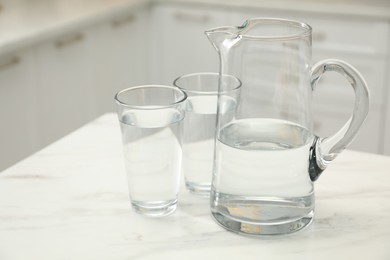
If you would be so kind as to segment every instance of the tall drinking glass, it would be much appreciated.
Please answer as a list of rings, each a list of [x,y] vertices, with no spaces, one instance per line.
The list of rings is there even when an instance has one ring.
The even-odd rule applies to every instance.
[[[150,85],[127,88],[117,93],[115,97],[122,136],[130,199],[133,209],[138,213],[150,216],[164,216],[174,212],[177,206],[177,199],[179,188],[180,173],[182,152],[181,144],[182,136],[182,123],[185,113],[186,94],[181,90],[172,86]]]
[[[216,120],[218,92],[219,73],[203,72],[205,73],[196,73],[184,75],[178,78],[174,81],[174,85],[180,88],[186,93],[188,97],[186,109],[186,116],[184,120],[184,128],[183,151],[182,169],[185,179],[186,188],[193,193],[205,197],[209,197],[212,176],[214,152],[214,142],[216,127]],[[227,97],[227,102],[223,112],[226,117],[232,116],[237,104],[241,83],[239,79],[228,75],[224,75],[225,93]]]

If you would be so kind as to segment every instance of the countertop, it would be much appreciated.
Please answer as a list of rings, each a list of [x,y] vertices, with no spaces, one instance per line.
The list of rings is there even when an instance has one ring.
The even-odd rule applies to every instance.
[[[390,260],[390,157],[346,150],[333,162],[316,183],[316,213],[313,224],[306,230],[291,235],[272,238],[251,238],[228,232],[216,224],[211,217],[208,200],[195,197],[181,188],[177,212],[160,220],[137,215],[130,206],[124,169],[119,125],[115,114],[106,114],[10,168],[0,174],[0,260],[49,259],[193,259],[311,259],[361,259]]]
[[[260,8],[293,11],[302,11],[316,13],[323,13],[339,15],[349,15],[362,17],[368,19],[377,19],[390,21],[390,2],[386,0],[318,0],[314,1],[306,0],[294,0],[296,1],[282,0],[267,1],[261,0],[246,0],[242,1],[226,0],[218,0],[214,1],[206,0],[82,0],[3,0],[0,4],[0,55],[44,41],[90,25],[127,12],[137,6],[158,3],[189,4],[201,4],[209,6],[211,8],[219,8],[222,6],[232,9],[239,8]]]

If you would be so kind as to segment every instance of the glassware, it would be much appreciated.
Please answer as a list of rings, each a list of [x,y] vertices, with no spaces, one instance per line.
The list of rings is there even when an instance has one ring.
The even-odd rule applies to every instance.
[[[115,97],[122,136],[130,199],[133,209],[138,213],[154,217],[165,216],[175,211],[177,204],[177,197],[179,189],[180,174],[182,151],[182,122],[185,115],[185,103],[187,96],[183,91],[175,87],[158,85],[147,85],[128,88],[117,93]]]
[[[281,19],[260,18],[247,20],[241,27],[221,27],[209,30],[205,33],[220,55],[220,75],[228,74],[238,77],[242,83],[240,98],[233,117],[226,118],[220,112],[225,105],[223,76],[219,88],[216,141],[214,169],[211,191],[211,211],[218,223],[227,229],[239,233],[253,235],[270,235],[285,234],[297,231],[309,225],[312,221],[314,210],[314,187],[313,183],[335,157],[350,144],[363,122],[368,112],[369,102],[369,94],[365,81],[356,69],[343,61],[331,59],[321,61],[313,66],[311,62],[312,43],[311,38],[312,30],[310,26],[304,23]],[[338,72],[348,80],[355,93],[355,103],[352,116],[338,132],[331,136],[325,138],[317,136],[312,132],[312,114],[311,101],[312,93],[322,75],[329,71]]]
[[[203,72],[205,73],[196,73],[184,75],[177,78],[173,84],[183,90],[187,95],[186,115],[184,121],[183,155],[182,160],[182,169],[185,179],[186,188],[194,194],[205,197],[209,197],[213,165],[216,118],[217,109],[218,87],[219,73]],[[240,81],[235,77],[224,74],[224,88],[229,99],[226,103],[227,105],[224,112],[225,116],[233,116],[239,95]]]

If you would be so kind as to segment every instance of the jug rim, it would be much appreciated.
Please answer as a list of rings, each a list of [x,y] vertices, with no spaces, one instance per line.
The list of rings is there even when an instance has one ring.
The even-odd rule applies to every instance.
[[[233,35],[240,38],[246,39],[259,40],[264,40],[275,41],[282,40],[280,41],[288,40],[301,39],[312,35],[312,28],[309,24],[291,19],[277,18],[263,17],[265,18],[252,18],[248,19],[240,26],[222,26],[213,28],[206,30],[205,34],[210,34],[218,32],[221,33],[225,33],[229,35]],[[268,35],[257,35],[249,34],[250,29],[251,25],[258,25],[256,24],[271,25],[287,25],[291,27],[300,28],[302,31],[295,33]]]

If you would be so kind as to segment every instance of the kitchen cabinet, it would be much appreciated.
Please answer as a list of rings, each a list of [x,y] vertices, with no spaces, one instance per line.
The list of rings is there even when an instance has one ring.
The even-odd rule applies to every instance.
[[[0,170],[16,162],[67,134],[100,115],[115,110],[114,96],[116,92],[131,85],[145,84],[148,69],[147,64],[149,60],[148,50],[149,25],[146,5],[129,11],[124,11],[92,25],[75,30],[71,30],[59,36],[31,47],[27,50],[0,56],[0,118],[2,125],[0,129],[1,153]]]
[[[152,58],[151,64],[153,73],[152,80],[163,84],[171,84],[175,78],[184,74],[198,72],[219,72],[219,60],[218,55],[204,33],[205,30],[214,27],[229,24],[229,13],[228,9],[221,7],[216,8],[198,5],[181,5],[157,4],[153,6],[152,14],[153,30],[151,50]]]
[[[382,130],[384,131],[384,137],[385,135],[383,146],[384,144],[384,154],[389,155],[390,155],[390,79],[389,77],[386,83],[387,87],[387,93],[385,93],[385,97],[387,97],[386,108],[385,112],[386,110],[385,126]],[[388,57],[387,68],[387,75],[390,75],[390,57]]]
[[[46,127],[40,128],[41,141],[46,144],[54,141],[91,120],[96,116],[93,110],[95,95],[93,87],[91,83],[92,75],[89,70],[89,59],[91,55],[87,42],[90,36],[88,31],[79,30],[39,45],[34,48],[37,56],[37,66],[38,70],[37,74],[38,84],[38,120],[41,125]]]
[[[98,114],[115,111],[114,95],[119,91],[127,87],[134,85],[146,84],[149,69],[147,65],[149,60],[148,43],[149,45],[149,21],[146,7],[141,7],[129,12],[125,12],[97,25],[94,29],[94,37],[93,41],[89,41],[89,48],[94,54],[91,58],[91,63],[93,82],[93,87],[96,94],[96,105],[95,109]]]
[[[77,128],[101,114],[115,110],[114,96],[116,92],[131,85],[141,84],[145,81],[147,57],[146,46],[148,33],[146,10],[142,8],[129,12],[125,12],[88,28],[76,31],[35,47],[38,59],[38,72],[40,97],[39,104],[39,120],[42,125],[50,126],[42,130],[42,141],[47,144]]]
[[[34,52],[30,49],[24,49],[15,52],[0,56],[0,170],[20,160],[34,152],[39,141],[38,138],[37,111],[36,107],[37,103],[37,88],[35,76],[35,63]]]

